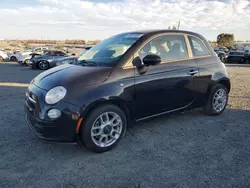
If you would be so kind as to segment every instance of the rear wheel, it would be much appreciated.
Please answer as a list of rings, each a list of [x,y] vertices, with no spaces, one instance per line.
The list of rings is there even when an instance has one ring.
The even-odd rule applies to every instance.
[[[89,149],[94,152],[100,153],[108,151],[115,147],[120,140],[124,135],[126,131],[127,123],[126,117],[123,111],[118,107],[114,105],[104,105],[92,110],[81,127],[80,134],[80,136],[85,146]]]
[[[49,67],[49,63],[48,62],[43,60],[44,61],[40,61],[38,64],[38,67],[42,70],[47,70]]]
[[[227,105],[228,101],[228,92],[227,88],[223,85],[221,84],[216,84],[212,89],[207,102],[204,107],[204,112],[209,115],[219,115],[224,112],[225,109]]]
[[[24,62],[25,67],[26,66],[30,66],[29,65],[30,60],[28,59],[27,58]]]

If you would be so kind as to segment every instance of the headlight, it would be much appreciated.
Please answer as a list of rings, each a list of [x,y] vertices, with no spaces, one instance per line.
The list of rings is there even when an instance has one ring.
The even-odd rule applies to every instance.
[[[55,87],[49,91],[46,95],[45,100],[47,104],[54,104],[58,102],[65,97],[65,96],[67,92],[67,91],[64,87],[60,86],[56,86],[58,87]]]

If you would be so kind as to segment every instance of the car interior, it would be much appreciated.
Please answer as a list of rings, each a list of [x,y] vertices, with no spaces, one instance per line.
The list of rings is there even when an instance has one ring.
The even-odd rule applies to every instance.
[[[155,54],[160,56],[162,60],[163,61],[167,61],[180,59],[184,59],[188,57],[187,49],[185,41],[183,36],[164,36],[152,40],[152,41],[145,45],[139,53],[140,58],[143,59],[146,55],[151,54]]]

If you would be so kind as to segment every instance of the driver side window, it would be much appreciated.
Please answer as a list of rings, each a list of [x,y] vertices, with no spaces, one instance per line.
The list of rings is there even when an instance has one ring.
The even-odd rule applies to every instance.
[[[167,35],[165,36],[161,36],[153,39],[142,47],[138,54],[141,60],[147,55],[151,54],[155,54],[161,57],[162,62],[179,60],[188,58],[188,53],[186,44],[185,39],[183,35]]]

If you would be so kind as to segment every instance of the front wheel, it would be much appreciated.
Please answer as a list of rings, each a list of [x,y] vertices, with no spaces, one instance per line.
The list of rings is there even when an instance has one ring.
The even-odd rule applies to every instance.
[[[228,92],[227,88],[223,85],[222,84],[218,84],[214,86],[213,87],[210,94],[207,102],[204,107],[204,112],[209,115],[219,115],[224,112],[225,109],[227,105],[228,101]]]
[[[120,140],[124,135],[126,131],[127,123],[126,117],[123,111],[118,107],[114,105],[104,105],[92,110],[81,127],[80,134],[80,136],[86,147],[92,151],[98,153],[100,153],[108,151],[115,147]]]
[[[11,56],[10,59],[12,61],[17,61],[17,58],[15,56]]]

